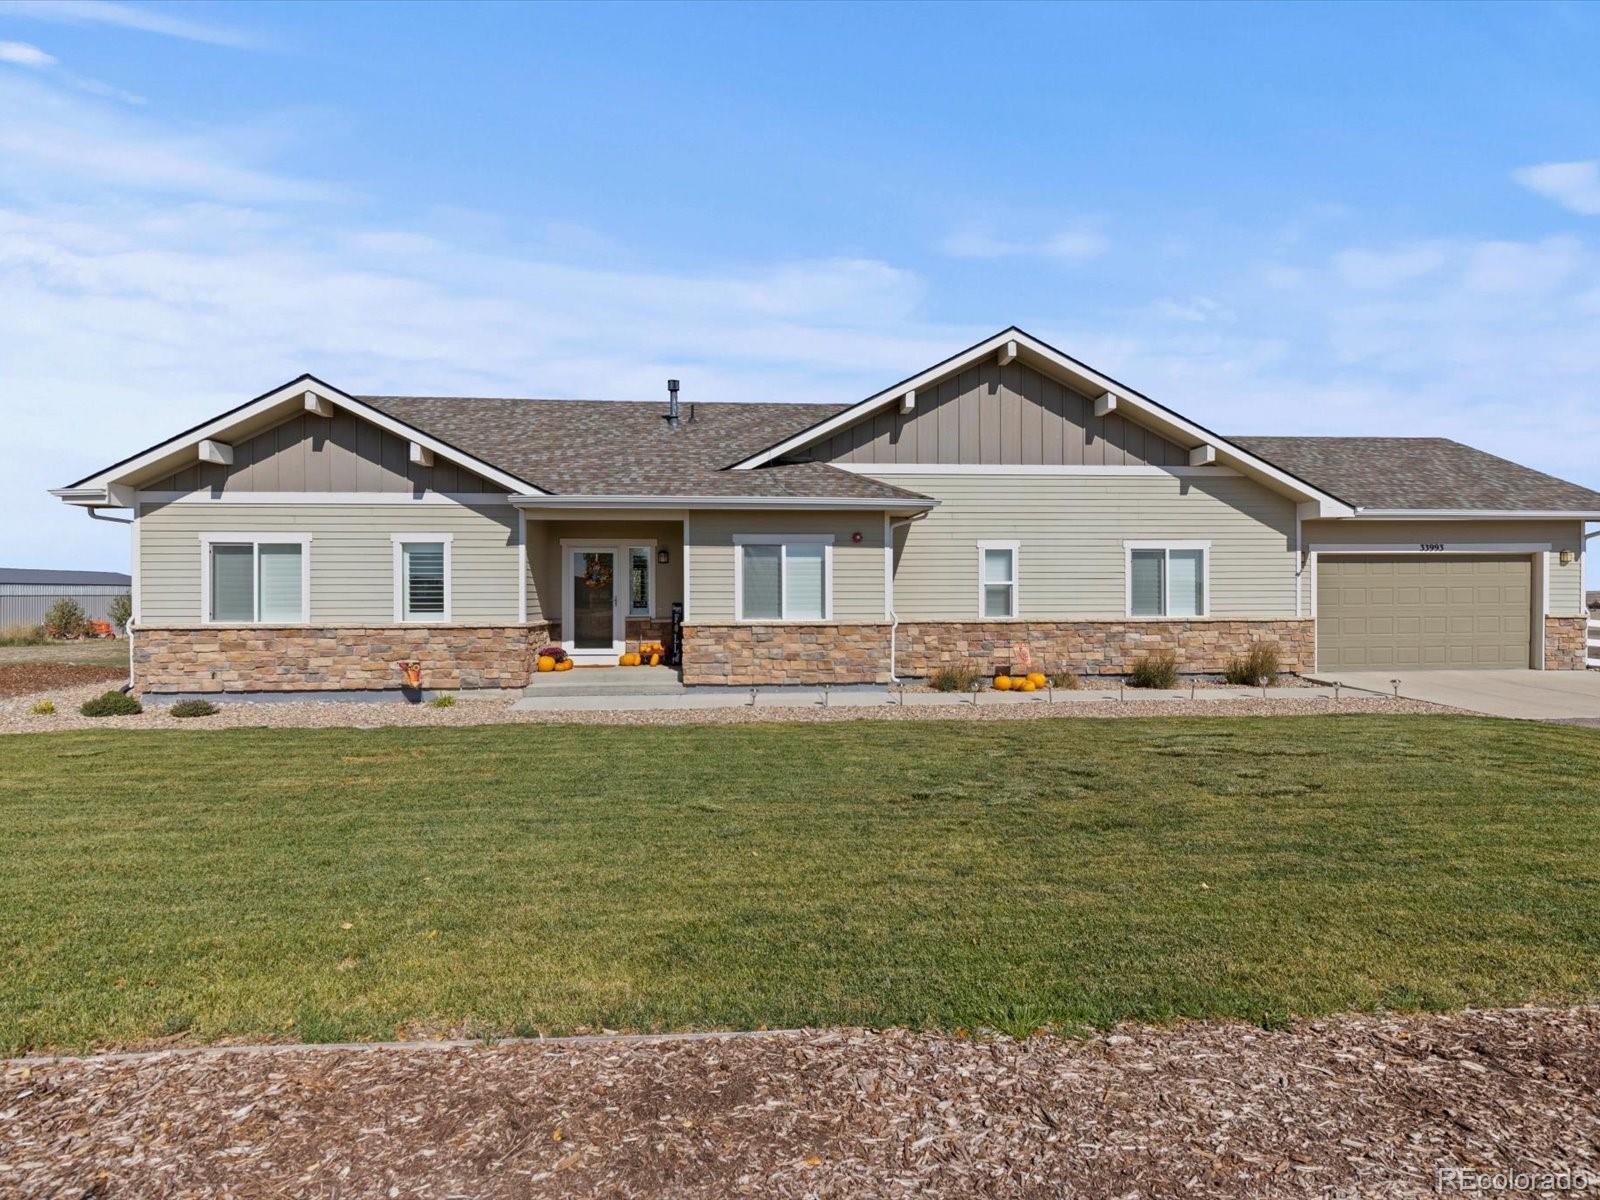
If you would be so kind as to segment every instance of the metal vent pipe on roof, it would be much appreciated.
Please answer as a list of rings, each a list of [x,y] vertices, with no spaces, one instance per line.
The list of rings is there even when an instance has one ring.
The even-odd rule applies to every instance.
[[[667,417],[668,423],[672,425],[678,424],[680,415],[679,400],[679,379],[668,379],[667,384],[669,395],[669,407]]]

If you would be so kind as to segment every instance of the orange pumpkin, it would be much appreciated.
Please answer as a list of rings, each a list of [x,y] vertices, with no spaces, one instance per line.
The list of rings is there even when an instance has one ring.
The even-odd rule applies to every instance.
[[[548,655],[538,656],[536,667],[538,672],[546,672],[553,671],[556,666],[556,660],[551,656]]]
[[[1046,687],[1048,682],[1047,676],[1041,672],[1033,672],[1028,674],[1027,679],[1033,684],[1034,690],[1040,689]]]
[[[572,659],[565,659],[557,663],[554,669],[557,671],[566,671],[572,669],[573,665]]]
[[[994,678],[993,685],[995,690],[1004,691],[1012,690],[1013,683],[1010,677],[1006,675],[999,675]]]
[[[659,652],[655,653],[652,653],[649,658],[649,665],[653,667],[658,666],[661,661],[661,656]]]
[[[1036,692],[1038,688],[1031,676],[1024,679],[1016,690],[1028,693]]]

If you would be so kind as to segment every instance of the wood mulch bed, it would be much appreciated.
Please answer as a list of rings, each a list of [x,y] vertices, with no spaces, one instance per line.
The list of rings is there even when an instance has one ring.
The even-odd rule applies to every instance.
[[[62,688],[103,681],[109,684],[120,684],[128,679],[127,665],[71,664],[51,662],[21,662],[17,663],[0,663],[0,697],[24,696],[57,688]]]
[[[1281,1032],[1219,1023],[1124,1029],[1085,1041],[846,1031],[694,1040],[658,1040],[423,1050],[290,1048],[90,1061],[9,1062],[0,1076],[0,1193],[21,1195],[414,1196],[1219,1196],[1428,1196],[1467,1190],[1439,1169],[1582,1174],[1592,1189],[1600,1178],[1600,1009],[1479,1011],[1452,1015],[1354,1016],[1312,1021]]]

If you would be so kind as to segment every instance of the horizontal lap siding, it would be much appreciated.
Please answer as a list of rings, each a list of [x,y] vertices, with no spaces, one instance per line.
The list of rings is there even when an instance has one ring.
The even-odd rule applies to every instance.
[[[838,623],[861,622],[881,623],[885,620],[883,516],[881,512],[844,513],[766,512],[737,513],[703,512],[692,516],[690,539],[690,621],[697,624],[734,621],[734,534],[833,534],[833,620]],[[852,543],[852,534],[862,533],[861,544]]]
[[[466,506],[459,503],[299,505],[265,504],[142,504],[139,535],[141,583],[141,621],[147,625],[195,623],[200,620],[201,533],[290,533],[311,535],[311,623],[365,625],[393,623],[393,533],[451,534],[452,624],[502,624],[519,620],[518,576],[520,557],[515,535],[516,511],[508,505]]]
[[[1556,615],[1580,615],[1586,612],[1583,583],[1584,523],[1573,521],[1531,520],[1377,521],[1306,521],[1302,532],[1308,549],[1341,545],[1394,546],[1396,550],[1416,551],[1421,544],[1442,544],[1448,553],[1472,553],[1476,547],[1493,554],[1495,545],[1550,544],[1549,613]],[[1558,560],[1561,549],[1573,552],[1573,563],[1563,567]]]
[[[1133,475],[1022,475],[894,474],[894,484],[941,500],[928,517],[897,530],[894,609],[900,621],[975,620],[978,616],[978,542],[1019,541],[1019,608],[1022,619],[1123,618],[1126,610],[1124,540],[1210,540],[1211,617],[1291,617],[1295,615],[1294,503],[1240,476],[1199,477],[1153,473]]]

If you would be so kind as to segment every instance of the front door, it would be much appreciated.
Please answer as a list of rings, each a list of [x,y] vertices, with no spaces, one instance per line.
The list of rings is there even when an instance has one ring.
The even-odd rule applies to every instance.
[[[620,603],[620,590],[616,574],[618,559],[616,548],[581,547],[568,549],[563,630],[564,646],[577,661],[614,662],[623,649],[624,637]]]

